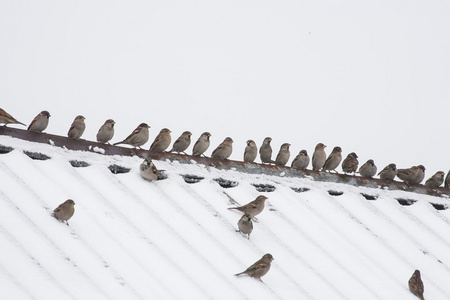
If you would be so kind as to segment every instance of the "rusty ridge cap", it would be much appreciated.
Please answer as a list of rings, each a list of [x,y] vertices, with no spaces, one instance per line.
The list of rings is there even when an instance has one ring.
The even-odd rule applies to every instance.
[[[223,170],[234,170],[245,173],[252,174],[262,174],[285,177],[309,178],[315,181],[332,182],[372,188],[376,188],[414,192],[420,194],[435,196],[450,196],[450,189],[442,187],[436,188],[432,188],[422,185],[407,185],[406,183],[398,181],[387,181],[375,178],[364,178],[359,176],[355,176],[310,170],[300,170],[289,167],[285,167],[255,163],[246,163],[241,161],[225,160],[174,153],[153,151],[140,149],[128,148],[121,146],[115,146],[82,139],[76,140],[68,137],[49,134],[47,133],[37,133],[22,129],[0,126],[0,135],[8,136],[28,141],[47,144],[72,150],[92,152],[105,155],[137,156],[143,158],[149,157],[155,160],[165,160],[176,161],[186,164],[190,164],[194,161],[199,164]]]

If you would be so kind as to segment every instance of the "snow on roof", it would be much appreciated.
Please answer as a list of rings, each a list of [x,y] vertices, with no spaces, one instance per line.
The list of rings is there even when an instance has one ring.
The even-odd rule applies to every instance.
[[[0,145],[12,147],[13,151],[0,155],[0,287],[8,299],[315,299],[417,299],[408,291],[408,280],[416,268],[421,271],[427,299],[449,299],[450,265],[450,214],[447,209],[448,198],[413,193],[314,181],[310,179],[245,173],[232,170],[221,170],[199,164],[185,164],[167,161],[153,161],[158,168],[165,171],[167,179],[154,182],[144,181],[138,172],[142,158],[77,151],[1,136]],[[249,240],[236,230],[241,213],[226,208],[252,201],[261,194],[268,197],[264,211],[260,215]],[[271,253],[274,258],[271,269],[261,282],[246,276],[236,277],[232,275],[242,271],[266,254]],[[52,210],[67,199],[75,200],[75,213],[68,226],[51,217]],[[129,169],[128,173],[114,174],[109,168],[112,164]],[[48,160],[31,159],[24,151],[48,155]]]

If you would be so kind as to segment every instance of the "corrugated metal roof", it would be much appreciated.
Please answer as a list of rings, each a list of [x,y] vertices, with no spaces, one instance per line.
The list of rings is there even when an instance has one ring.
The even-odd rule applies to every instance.
[[[269,174],[250,174],[238,169],[220,169],[194,162],[187,164],[165,159],[155,162],[158,168],[166,171],[167,179],[154,182],[144,181],[138,173],[142,159],[136,156],[105,155],[86,151],[76,151],[0,135],[0,144],[15,150],[0,155],[0,247],[3,253],[0,257],[0,286],[12,299],[299,299],[414,299],[406,284],[415,269],[420,269],[425,286],[425,297],[431,299],[450,299],[450,292],[446,287],[450,279],[450,215],[447,209],[448,198],[432,196],[396,190],[360,187],[340,183],[315,181],[313,177],[277,176]],[[256,198],[261,193],[269,198],[249,240],[235,230],[241,214],[228,210],[235,201],[244,204]],[[266,253],[271,253],[275,259],[269,272],[263,279],[264,283],[246,277],[238,278],[232,275],[243,270]],[[52,210],[68,198],[75,200],[75,214],[67,226],[50,217]],[[115,174],[108,167],[113,165],[123,168],[127,173]],[[38,154],[48,156],[46,160],[33,159]]]

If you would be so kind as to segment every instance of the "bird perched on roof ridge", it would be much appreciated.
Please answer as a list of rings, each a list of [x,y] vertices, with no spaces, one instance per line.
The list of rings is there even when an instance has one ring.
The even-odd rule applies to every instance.
[[[376,174],[377,170],[377,168],[373,160],[371,159],[370,159],[360,167],[358,172],[359,172],[362,177],[368,178],[372,178]]]
[[[275,161],[275,164],[279,166],[285,166],[288,161],[290,157],[290,153],[289,148],[291,144],[287,143],[285,143],[281,145],[280,149]]]
[[[312,166],[313,170],[315,170],[319,171],[324,166],[326,159],[326,155],[325,150],[324,150],[327,146],[322,143],[318,143],[315,148],[315,150],[312,157]]]
[[[262,258],[249,267],[244,271],[240,273],[235,274],[235,276],[238,276],[242,274],[247,274],[252,277],[257,279],[262,282],[261,277],[268,273],[270,269],[271,265],[271,263],[274,259],[272,255],[270,254],[265,254]]]
[[[61,204],[54,210],[52,215],[58,220],[62,222],[66,222],[67,225],[69,225],[68,221],[74,214],[74,207],[75,203],[73,200],[69,199],[63,203]]]
[[[85,119],[85,117],[81,115],[78,115],[74,120],[68,132],[68,137],[75,139],[79,139],[81,137],[85,130],[86,126],[84,121]]]
[[[347,156],[342,163],[342,169],[344,173],[349,173],[349,174],[353,173],[354,176],[356,172],[359,164],[358,157],[355,152],[351,152],[351,153],[347,155]]]
[[[397,171],[396,164],[392,163],[387,166],[381,171],[378,174],[380,178],[380,179],[385,180],[390,180],[388,181],[394,180],[395,176],[397,175]]]
[[[255,160],[257,156],[258,151],[256,143],[252,140],[247,140],[246,142],[247,146],[245,147],[244,156],[244,162],[248,162],[253,163]]]
[[[265,205],[265,201],[269,198],[263,195],[260,195],[254,200],[242,206],[227,208],[231,210],[233,209],[238,210],[242,212],[250,215],[253,217],[259,214],[263,211]]]
[[[337,173],[338,173],[335,169],[338,167],[341,162],[342,158],[342,149],[338,146],[333,148],[332,152],[328,157],[325,162],[322,169],[324,171],[333,171],[333,170]]]
[[[108,143],[109,145],[109,141],[113,138],[114,134],[114,129],[115,121],[111,119],[109,119],[105,121],[105,122],[100,128],[96,136],[97,141],[100,143]]]
[[[184,131],[181,135],[174,143],[171,150],[168,152],[175,152],[179,153],[181,152],[185,154],[186,154],[185,151],[189,146],[191,143],[191,137],[192,133],[189,131]]]
[[[437,172],[425,182],[425,185],[431,187],[437,187],[441,186],[444,181],[444,178],[445,174],[443,171],[439,171]]]
[[[130,145],[136,148],[137,147],[141,148],[142,144],[143,145],[148,142],[149,136],[149,132],[148,128],[150,128],[150,126],[145,123],[141,123],[127,138],[120,142],[115,143],[112,145],[126,144]]]
[[[155,165],[153,163],[150,157],[147,157],[140,165],[140,173],[143,178],[149,181],[153,181],[158,179],[158,172],[159,172]]]
[[[248,235],[248,240],[253,229],[252,217],[250,214],[246,213],[240,218],[240,219],[238,222],[238,226],[239,230],[238,231]]]
[[[45,111],[42,111],[34,118],[30,124],[27,129],[29,131],[38,132],[42,132],[48,127],[49,121],[49,117],[51,116],[49,112],[44,110]]]
[[[272,138],[268,137],[266,137],[263,142],[259,150],[260,158],[262,163],[264,164],[268,163],[267,164],[273,163],[275,162],[271,159],[272,155],[272,148],[270,144],[270,143],[272,140]]]
[[[166,150],[169,146],[171,142],[171,134],[170,136],[171,131],[167,128],[163,128],[157,136],[151,145],[149,150],[152,151],[162,152]]]
[[[211,158],[220,159],[227,159],[231,156],[232,150],[232,145],[233,141],[232,138],[228,137],[212,152]]]
[[[4,127],[6,127],[7,124],[20,124],[26,126],[24,123],[20,122],[13,117],[11,115],[1,108],[0,109],[0,124],[4,123]]]
[[[211,134],[208,132],[204,132],[198,139],[194,145],[192,152],[192,155],[195,156],[199,156],[203,155],[205,151],[209,148],[210,144],[210,140]]]
[[[294,159],[291,164],[291,167],[294,168],[304,170],[308,167],[310,160],[309,155],[308,157],[307,151],[303,149],[299,153]]]
[[[409,289],[411,293],[418,297],[419,299],[424,300],[424,287],[423,282],[421,278],[421,275],[419,270],[415,270],[408,282]]]
[[[422,164],[418,166],[414,166],[408,169],[398,169],[397,172],[397,177],[405,182],[405,183],[410,184],[418,184],[423,180],[425,173],[425,168]]]
[[[450,170],[447,174],[447,175],[444,182],[444,187],[446,188],[450,188]]]

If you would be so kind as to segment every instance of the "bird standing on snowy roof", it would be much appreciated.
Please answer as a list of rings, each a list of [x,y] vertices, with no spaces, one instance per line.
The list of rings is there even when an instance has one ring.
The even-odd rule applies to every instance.
[[[444,181],[444,178],[445,174],[443,171],[439,171],[437,172],[425,182],[425,185],[431,187],[437,187],[441,186]]]
[[[265,202],[268,198],[266,196],[260,195],[254,200],[245,205],[239,207],[235,207],[227,208],[231,210],[233,209],[238,210],[242,212],[250,215],[253,217],[261,213],[263,210],[265,206]]]
[[[291,164],[291,167],[294,168],[304,170],[308,167],[310,160],[306,150],[301,150],[297,156],[294,159]]]
[[[239,231],[243,233],[244,234],[248,234],[248,240],[253,229],[252,215],[251,217],[251,215],[246,213],[246,214],[243,215],[238,222],[238,225]]]
[[[261,277],[268,273],[270,269],[271,265],[271,263],[274,259],[272,255],[270,254],[265,254],[262,258],[249,267],[244,271],[234,275],[238,276],[242,274],[248,274],[248,275],[261,281],[262,283]]]
[[[5,127],[8,124],[20,124],[26,126],[26,125],[18,121],[8,113],[4,110],[1,107],[0,110],[0,124],[2,124],[3,123]]]
[[[42,132],[48,127],[50,114],[48,111],[41,111],[32,121],[27,129],[29,131],[38,132]]]
[[[405,182],[405,183],[410,184],[419,184],[424,179],[425,173],[425,168],[422,164],[418,166],[414,166],[408,169],[398,169],[397,172],[397,177]]]
[[[58,220],[64,222],[68,225],[69,225],[68,221],[74,214],[74,207],[75,203],[73,200],[69,199],[63,203],[58,206],[53,212],[53,216]]]
[[[349,173],[349,174],[353,173],[354,176],[356,172],[359,164],[358,157],[355,152],[352,152],[346,157],[342,163],[342,169],[344,173]]]
[[[257,156],[257,147],[256,143],[252,140],[247,140],[246,145],[247,143],[247,145],[244,152],[244,162],[246,162],[253,163]]]
[[[381,171],[378,174],[380,178],[380,179],[389,181],[394,180],[395,176],[397,175],[397,171],[396,164],[392,163],[387,166]]]
[[[338,145],[336,148],[335,146],[332,152],[326,160],[323,166],[323,171],[333,171],[333,170],[337,173],[338,173],[335,169],[338,167],[341,162],[342,158],[342,150]]]
[[[419,298],[419,299],[424,300],[424,287],[423,282],[421,278],[421,275],[419,270],[415,270],[415,271],[409,280],[408,284],[410,292]]]
[[[158,172],[159,172],[155,165],[153,163],[151,159],[151,158],[148,157],[141,163],[140,168],[140,173],[143,178],[149,181],[153,181],[158,179]]]
[[[285,143],[281,145],[279,152],[277,155],[275,162],[276,165],[281,166],[285,166],[288,161],[290,157],[290,153],[289,148],[291,144],[287,143]]]
[[[362,177],[368,178],[372,178],[376,174],[377,170],[377,168],[373,160],[371,159],[370,159],[360,167],[358,172],[359,172]]]

